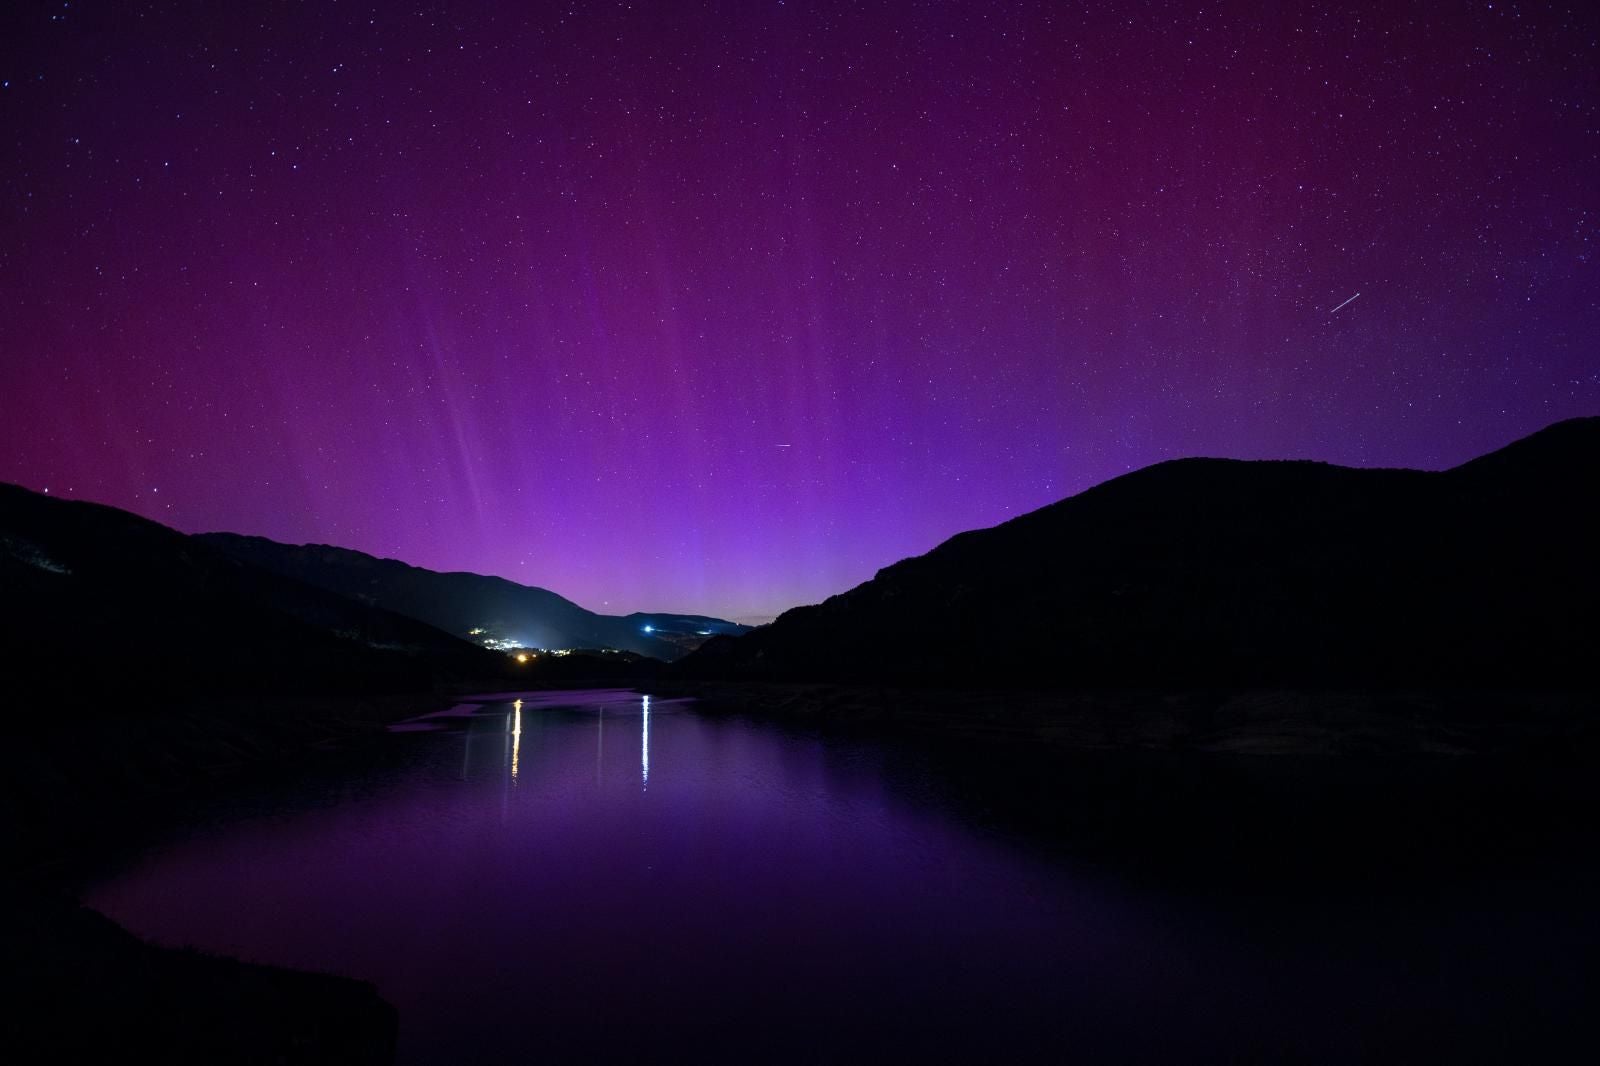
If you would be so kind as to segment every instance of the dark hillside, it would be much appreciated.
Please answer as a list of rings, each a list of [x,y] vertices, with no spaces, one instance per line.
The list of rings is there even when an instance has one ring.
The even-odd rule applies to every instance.
[[[192,695],[222,684],[260,693],[304,694],[377,693],[423,690],[442,680],[494,676],[504,671],[505,660],[424,624],[242,563],[174,530],[114,508],[50,497],[0,484],[0,586],[6,591],[0,621],[8,689],[18,696],[92,684],[107,706]]]
[[[1133,473],[990,529],[960,534],[927,554],[888,566],[867,583],[815,606],[797,608],[747,637],[715,640],[680,665],[688,677],[949,683],[982,680],[1070,686],[1593,686],[1592,648],[1600,644],[1600,558],[1596,484],[1600,484],[1600,418],[1560,423],[1488,456],[1444,472],[1344,468],[1312,462],[1171,461]]]
[[[268,570],[418,619],[460,637],[479,629],[522,646],[546,648],[612,648],[669,661],[700,645],[708,635],[743,632],[745,627],[710,617],[664,614],[600,615],[545,589],[522,585],[502,578],[463,572],[437,572],[347,549],[323,545],[288,545],[257,537],[218,533],[201,535],[197,539],[230,556]]]

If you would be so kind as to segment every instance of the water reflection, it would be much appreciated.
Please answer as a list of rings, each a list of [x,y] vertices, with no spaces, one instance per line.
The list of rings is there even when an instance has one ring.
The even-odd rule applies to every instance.
[[[140,934],[163,942],[373,980],[400,1012],[400,1064],[524,1060],[532,1038],[543,1062],[813,1063],[834,1061],[1009,1062],[1358,1061],[1393,1043],[1399,1016],[1418,1018],[1396,1061],[1459,1060],[1476,1035],[1496,1051],[1508,1043],[1468,1006],[1493,994],[1508,1018],[1577,1017],[1583,983],[1564,970],[1574,950],[1551,939],[1553,914],[1591,914],[1590,894],[1536,890],[1508,902],[1475,890],[1453,899],[1242,901],[1239,917],[1179,888],[1154,890],[1038,852],[977,811],[1004,790],[1056,797],[1056,767],[1008,761],[988,768],[968,750],[938,752],[785,731],[735,717],[697,715],[678,702],[609,690],[482,697],[426,719],[355,787],[341,775],[322,793],[275,789],[262,799],[264,817],[222,818],[88,890],[87,902]],[[608,771],[603,738],[607,713],[640,716],[640,761],[614,740]],[[667,772],[648,796],[651,745]],[[975,800],[948,803],[952,780],[967,783]],[[520,767],[523,711],[530,731],[529,767]],[[1453,1042],[1438,1055],[1424,1044],[1443,1033]],[[1586,916],[1578,944],[1598,943]]]
[[[513,711],[510,724],[512,736],[512,745],[510,769],[511,782],[514,786],[517,780],[519,768],[520,740],[522,729],[522,700],[518,699],[513,702]]]
[[[539,746],[557,723],[563,728],[576,717],[593,717],[594,784],[603,788],[607,784],[605,743],[608,720],[615,729],[617,714],[639,714],[639,780],[641,792],[650,790],[653,739],[659,748],[665,727],[661,714],[678,700],[665,703],[638,693],[605,691],[587,706],[560,705],[544,694],[531,693],[512,699],[464,704],[446,714],[431,715],[393,728],[395,732],[436,731],[456,734],[461,744],[459,778],[462,782],[488,777],[505,785],[508,796],[512,788],[543,787],[537,776],[543,772]],[[529,764],[523,766],[522,749],[525,730],[529,735]],[[622,754],[614,749],[613,760]],[[659,734],[652,739],[652,727]]]

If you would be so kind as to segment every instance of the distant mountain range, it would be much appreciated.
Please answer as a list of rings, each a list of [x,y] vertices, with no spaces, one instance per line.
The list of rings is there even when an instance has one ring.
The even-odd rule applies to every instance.
[[[450,678],[490,678],[504,671],[507,659],[414,619],[246,564],[192,537],[115,508],[47,496],[0,483],[0,645],[4,650],[4,682],[11,694],[94,686],[103,705],[216,688],[220,700],[230,691],[322,694],[416,691]]]
[[[45,495],[0,483],[0,646],[5,650],[0,682],[19,695],[53,691],[91,677],[109,701],[152,698],[246,685],[251,693],[325,695],[421,691],[452,680],[491,680],[507,673],[508,657],[481,645],[489,640],[551,648],[615,648],[665,660],[678,658],[713,634],[741,633],[746,627],[712,618],[674,614],[596,615],[550,592],[480,575],[436,573],[334,547],[282,545],[260,538],[218,534],[190,536],[116,508]]]
[[[257,537],[220,533],[200,535],[194,539],[234,559],[426,622],[458,637],[538,648],[613,648],[668,661],[678,659],[714,635],[738,635],[749,628],[723,619],[692,615],[645,613],[616,616],[593,613],[548,590],[518,584],[502,578],[461,572],[440,573],[346,549],[322,545],[292,546]]]
[[[796,608],[747,636],[715,639],[677,665],[685,677],[938,683],[978,681],[1051,686],[1438,686],[1595,687],[1600,656],[1600,417],[1561,422],[1499,451],[1444,472],[1346,468],[1313,462],[1186,459],[1145,468],[990,529],[959,534],[927,554],[885,567],[872,580],[818,605]]]

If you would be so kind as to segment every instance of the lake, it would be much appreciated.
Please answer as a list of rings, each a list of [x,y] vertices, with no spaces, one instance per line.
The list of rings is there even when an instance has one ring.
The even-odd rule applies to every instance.
[[[1025,831],[957,788],[964,753],[794,730],[615,689],[483,697],[393,728],[380,755],[358,773],[312,773],[253,789],[88,887],[86,902],[153,941],[372,980],[400,1012],[400,1062],[1314,1062],[1512,1060],[1584,1014],[1586,957],[1596,938],[1583,893],[1495,881],[1377,897],[1350,893],[1261,894],[1130,874]]]

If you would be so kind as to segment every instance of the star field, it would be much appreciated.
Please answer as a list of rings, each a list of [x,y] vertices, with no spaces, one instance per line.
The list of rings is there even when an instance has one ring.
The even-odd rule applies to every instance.
[[[683,610],[748,619],[826,597],[961,530],[995,523],[1139,466],[1174,456],[1305,457],[1359,465],[1449,466],[1563,417],[1600,412],[1600,15],[1579,4],[746,3],[716,4],[11,4],[0,24],[0,479],[129,508],[186,530],[224,529],[345,545],[435,568],[480,570],[551,588],[595,610]]]

